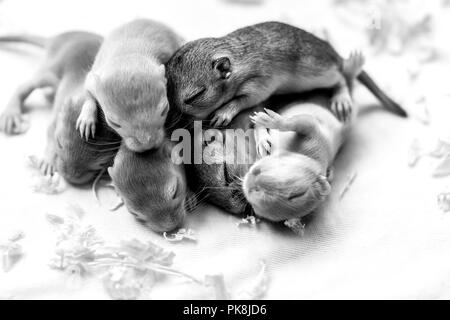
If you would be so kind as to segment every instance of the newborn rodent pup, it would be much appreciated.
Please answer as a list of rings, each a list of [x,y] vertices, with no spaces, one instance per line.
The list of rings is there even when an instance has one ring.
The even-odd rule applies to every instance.
[[[299,28],[279,22],[266,22],[239,29],[221,38],[204,38],[187,43],[176,52],[167,65],[168,89],[171,106],[183,113],[202,120],[213,114],[211,123],[217,126],[226,126],[241,111],[259,104],[275,94],[298,93],[323,88],[334,88],[334,94],[331,100],[331,109],[340,120],[347,120],[352,112],[352,104],[349,89],[352,79],[352,60],[362,65],[362,55],[356,54],[345,60],[332,48],[330,44]],[[380,90],[366,72],[358,72],[357,79],[369,89],[382,103],[385,107],[402,116],[406,116],[405,111]]]
[[[328,100],[322,96],[318,99],[303,103],[294,102],[280,108],[279,113],[267,109],[263,112],[256,112],[250,118],[255,125],[255,144],[260,155],[260,146],[265,144],[265,148],[270,154],[255,162],[246,174],[243,181],[243,190],[256,215],[277,222],[297,218],[301,218],[311,213],[324,201],[331,191],[331,186],[329,181],[332,164],[345,139],[349,128],[352,121],[340,122],[326,107]],[[348,62],[353,66],[347,70],[351,78],[355,78],[362,69],[363,60],[353,56]],[[353,120],[357,117],[355,112],[350,115],[349,120]]]
[[[344,141],[351,122],[340,122],[327,108],[328,99],[321,97],[315,101],[295,102],[281,108],[278,113],[268,110],[256,113],[252,118],[256,126],[270,129],[269,140],[271,147],[271,154],[262,158],[254,163],[244,177],[243,184],[243,190],[256,215],[277,222],[305,216],[314,211],[326,198],[331,190],[328,174],[335,157]]]
[[[79,43],[85,41],[92,43],[93,48],[86,53],[88,56],[93,49],[96,53],[101,41],[101,37],[88,33],[75,31],[61,34],[51,38],[46,38],[34,35],[24,34],[0,36],[0,43],[25,43],[45,49],[45,56],[39,68],[31,78],[18,87],[0,117],[0,131],[4,132],[9,135],[19,133],[23,119],[24,102],[34,90],[44,88],[50,88],[54,91],[63,83],[75,77],[79,74],[79,66],[83,64],[85,57],[80,55],[79,50],[75,50]]]
[[[85,88],[87,92],[87,98],[77,123],[77,127],[82,137],[95,136],[98,104],[104,112],[107,124],[122,137],[127,147],[133,151],[140,152],[158,147],[164,139],[164,124],[169,107],[166,90],[165,64],[182,43],[181,38],[165,25],[151,20],[139,19],[125,24],[119,27],[106,37],[85,82]]]
[[[56,171],[69,182],[76,185],[82,185],[94,180],[99,171],[107,166],[111,162],[120,145],[120,138],[103,122],[98,131],[97,140],[83,141],[74,127],[85,99],[84,84],[86,75],[93,62],[102,42],[102,37],[92,33],[75,31],[64,33],[48,39],[27,35],[5,37],[0,39],[10,41],[38,44],[46,49],[45,56],[41,66],[35,76],[18,90],[9,106],[16,108],[22,105],[27,96],[35,89],[45,87],[51,87],[55,92],[53,104],[52,119],[47,132],[47,141],[44,156],[40,161],[39,165],[43,174],[52,174]],[[12,134],[20,118],[20,114],[16,114],[8,123],[7,132]]]
[[[129,212],[151,229],[157,232],[164,232],[173,230],[181,225],[186,215],[190,203],[187,197],[187,185],[184,167],[173,162],[171,156],[173,145],[169,140],[164,140],[162,144],[158,149],[154,149],[141,153],[134,153],[124,146],[122,146],[114,160],[114,165],[108,169],[116,190],[123,200]]]

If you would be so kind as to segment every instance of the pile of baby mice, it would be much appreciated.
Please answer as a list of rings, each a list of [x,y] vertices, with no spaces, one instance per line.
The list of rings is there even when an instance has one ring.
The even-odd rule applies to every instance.
[[[182,226],[187,214],[196,208],[199,200],[206,200],[234,214],[252,214],[269,221],[278,222],[301,218],[317,210],[330,194],[333,162],[356,115],[356,109],[350,96],[355,78],[369,89],[385,108],[405,118],[407,113],[383,92],[363,69],[364,59],[360,53],[353,53],[345,60],[326,42],[299,28],[279,22],[266,22],[242,28],[220,38],[206,38],[186,42],[165,24],[146,19],[138,19],[120,26],[104,38],[96,34],[79,31],[68,32],[49,38],[25,34],[0,37],[0,42],[25,42],[46,49],[43,62],[34,76],[18,88],[0,118],[0,131],[9,134],[18,134],[23,123],[23,102],[35,89],[52,88],[54,92],[52,120],[49,126],[45,151],[38,165],[45,176],[57,173],[74,186],[91,184],[100,173],[107,172],[128,211],[140,221],[156,232],[170,231]],[[253,129],[248,148],[234,148],[237,154],[248,154],[250,161],[244,163],[202,163],[190,164],[173,161],[173,152],[177,142],[172,140],[172,133],[178,129],[193,130],[193,121],[200,121],[203,128],[224,132],[228,129]],[[200,139],[202,148],[221,149],[216,139],[205,139],[202,132],[193,135],[193,143]]]

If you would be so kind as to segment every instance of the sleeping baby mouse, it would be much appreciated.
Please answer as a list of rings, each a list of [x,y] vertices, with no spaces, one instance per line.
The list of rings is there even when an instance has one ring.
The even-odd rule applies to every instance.
[[[237,30],[223,37],[201,39],[187,43],[176,52],[167,65],[168,91],[172,107],[196,119],[205,120],[211,115],[211,123],[217,127],[228,125],[235,116],[241,111],[257,105],[275,94],[299,93],[316,89],[330,88],[335,91],[331,101],[331,110],[341,120],[349,120],[352,112],[352,101],[349,88],[355,74],[352,61],[361,66],[364,58],[359,54],[353,54],[346,61],[326,42],[303,30],[287,24],[276,22],[265,22]],[[407,116],[403,109],[382,92],[365,71],[357,70],[357,79],[363,84],[388,108],[400,115]]]
[[[160,148],[151,150],[141,153],[134,153],[122,145],[114,161],[114,165],[108,169],[116,190],[123,200],[129,212],[151,229],[157,232],[164,232],[173,230],[181,225],[186,215],[190,202],[187,197],[188,192],[186,179],[183,165],[177,165],[172,161],[171,156],[173,145],[170,141],[164,140]]]
[[[165,25],[149,20],[142,19],[129,22],[114,30],[105,40],[86,79],[85,86],[88,96],[77,122],[77,128],[83,138],[95,137],[97,113],[97,105],[104,111],[106,123],[121,136],[129,149],[136,152],[142,152],[159,146],[165,137],[164,126],[169,106],[167,99],[165,69],[164,65],[172,55],[182,44],[181,38]]]

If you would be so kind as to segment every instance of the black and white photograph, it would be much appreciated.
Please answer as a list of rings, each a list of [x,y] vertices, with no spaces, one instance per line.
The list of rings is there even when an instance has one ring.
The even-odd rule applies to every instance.
[[[450,40],[450,1],[390,0],[124,0],[0,0],[0,300],[155,300],[186,301],[171,311],[180,318],[245,316],[249,318],[276,316],[269,301],[319,300],[450,300]],[[235,301],[215,306],[213,301]]]

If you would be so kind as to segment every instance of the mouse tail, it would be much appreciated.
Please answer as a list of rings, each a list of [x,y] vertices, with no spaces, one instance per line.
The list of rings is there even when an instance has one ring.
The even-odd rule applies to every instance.
[[[48,41],[48,39],[44,37],[34,35],[24,34],[18,34],[16,35],[8,35],[0,36],[0,43],[3,42],[11,42],[24,43],[32,45],[43,48],[45,47]]]
[[[363,70],[357,77],[357,78],[363,85],[367,87],[370,92],[382,103],[385,108],[394,113],[402,117],[408,117],[407,113],[399,104],[394,101],[389,97],[382,91],[371,77]]]

